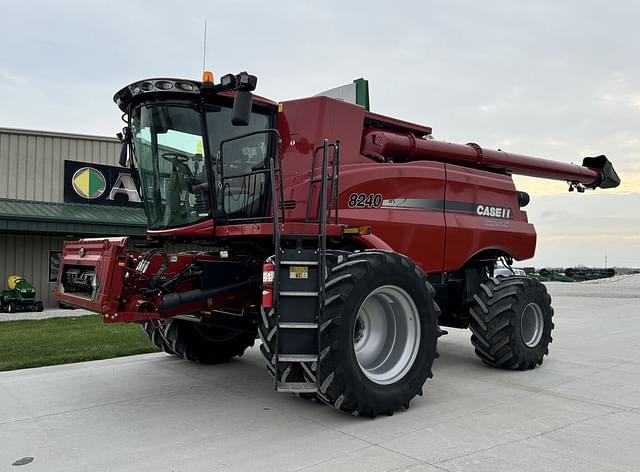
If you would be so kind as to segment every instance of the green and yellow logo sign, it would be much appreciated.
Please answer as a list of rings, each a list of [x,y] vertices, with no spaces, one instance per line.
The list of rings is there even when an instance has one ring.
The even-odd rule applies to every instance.
[[[73,188],[80,197],[87,199],[95,199],[101,196],[106,189],[106,180],[103,174],[95,168],[89,167],[84,167],[79,169],[73,174],[72,183]]]

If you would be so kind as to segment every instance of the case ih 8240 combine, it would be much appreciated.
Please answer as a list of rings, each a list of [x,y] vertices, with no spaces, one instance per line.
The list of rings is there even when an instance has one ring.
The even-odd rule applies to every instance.
[[[242,354],[259,335],[263,354],[277,390],[314,395],[342,412],[373,416],[406,407],[430,376],[441,326],[469,328],[475,352],[485,364],[506,369],[530,369],[542,363],[551,339],[553,309],[543,284],[523,276],[492,278],[496,261],[524,260],[534,255],[536,235],[523,210],[530,196],[516,190],[511,173],[567,181],[571,189],[615,188],[620,180],[605,156],[585,158],[581,166],[480,148],[477,144],[453,144],[430,139],[431,128],[368,112],[361,106],[321,96],[277,103],[252,95],[257,79],[246,73],[224,76],[216,85],[208,72],[201,82],[178,79],[150,79],[130,84],[114,96],[126,119],[120,163],[133,169],[148,219],[147,248],[127,249],[128,237],[88,239],[65,243],[56,291],[58,300],[104,314],[104,322],[138,322],[157,347],[176,356],[202,363],[222,363]],[[188,241],[202,250],[170,254],[163,249],[169,241]]]

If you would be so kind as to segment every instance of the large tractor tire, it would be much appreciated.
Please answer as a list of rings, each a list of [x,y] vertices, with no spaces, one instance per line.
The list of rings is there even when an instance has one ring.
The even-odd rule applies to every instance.
[[[376,416],[382,413],[390,415],[400,408],[408,408],[411,400],[417,395],[422,395],[423,383],[432,376],[431,368],[436,355],[439,310],[434,301],[435,290],[428,282],[425,273],[410,259],[397,253],[382,251],[363,251],[344,256],[331,268],[326,284],[325,307],[320,318],[320,359],[318,364],[317,377],[320,391],[319,398],[339,410],[356,415]]]
[[[244,351],[255,344],[255,332],[239,331],[178,319],[169,319],[158,327],[150,322],[145,322],[142,326],[144,331],[150,339],[160,350],[184,359],[204,364],[216,364],[229,362],[232,358],[243,355]]]
[[[469,326],[472,334],[471,341],[479,358],[488,365],[506,369],[521,370],[532,369],[543,363],[543,357],[549,353],[548,347],[552,340],[551,333],[554,326],[552,321],[553,311],[551,300],[544,285],[535,279],[524,276],[511,276],[504,278],[491,278],[480,286],[480,290],[474,297],[474,302],[470,308],[471,319]]]
[[[319,388],[318,398],[338,410],[355,415],[376,416],[381,413],[390,414],[401,408],[408,408],[411,400],[422,393],[422,387],[427,378],[432,377],[431,368],[435,357],[438,332],[437,321],[439,310],[434,301],[434,291],[423,272],[409,259],[396,253],[383,251],[367,251],[351,253],[340,251],[328,251],[325,305],[320,316],[320,357],[312,372],[313,379],[306,373],[307,380],[317,380]],[[264,316],[260,331],[263,342],[262,351],[266,358],[268,368],[273,373],[272,362],[275,345],[274,317]]]

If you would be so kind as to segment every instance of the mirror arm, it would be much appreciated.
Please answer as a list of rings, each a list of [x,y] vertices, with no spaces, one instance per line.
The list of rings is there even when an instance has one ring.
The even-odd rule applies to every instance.
[[[129,157],[128,148],[132,141],[132,136],[129,126],[122,128],[122,133],[117,133],[117,137],[122,145],[120,152],[119,161],[119,165],[123,167],[128,167]]]

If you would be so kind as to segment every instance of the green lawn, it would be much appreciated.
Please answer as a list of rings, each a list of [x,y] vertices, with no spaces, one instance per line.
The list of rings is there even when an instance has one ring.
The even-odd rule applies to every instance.
[[[104,324],[99,315],[86,316],[40,320],[8,321],[0,322],[0,371],[110,358],[157,351],[137,324]]]

